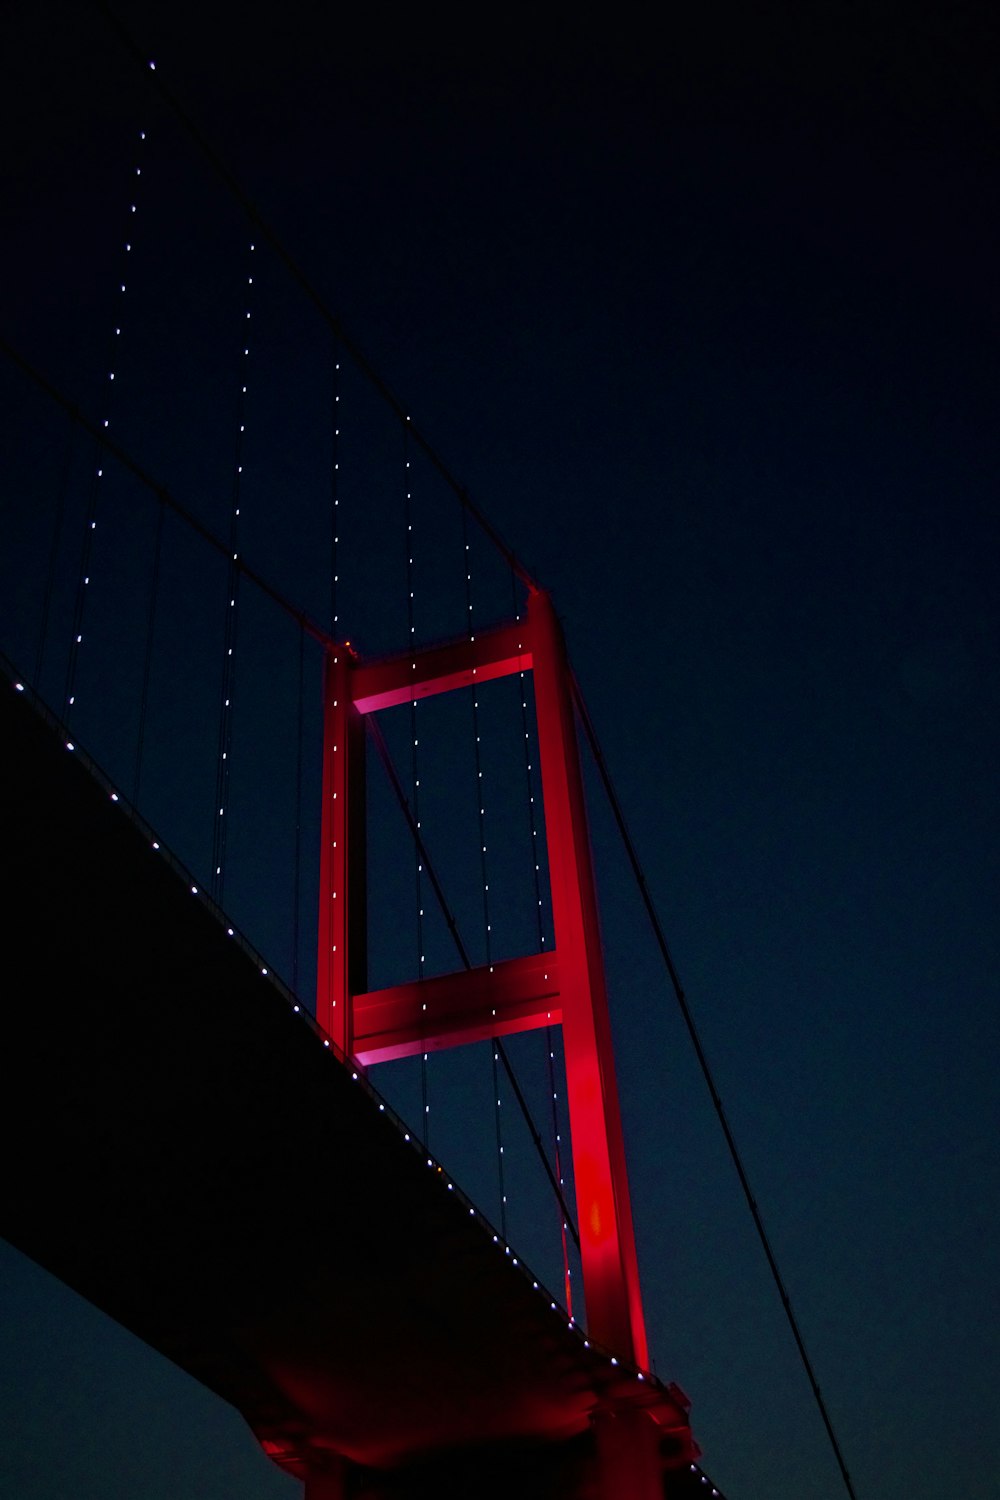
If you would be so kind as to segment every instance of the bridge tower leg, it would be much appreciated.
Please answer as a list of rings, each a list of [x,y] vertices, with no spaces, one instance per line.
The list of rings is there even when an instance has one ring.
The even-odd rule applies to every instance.
[[[645,1370],[648,1359],[609,1014],[592,861],[565,643],[550,598],[540,591],[530,595],[528,605],[547,844],[556,946],[559,964],[564,1050],[588,1330],[593,1338]]]
[[[345,1056],[354,1052],[352,996],[365,991],[367,966],[366,902],[365,755],[364,720],[352,702],[350,647],[340,646],[327,649],[324,690],[323,798],[321,824],[320,897],[316,1019]]]

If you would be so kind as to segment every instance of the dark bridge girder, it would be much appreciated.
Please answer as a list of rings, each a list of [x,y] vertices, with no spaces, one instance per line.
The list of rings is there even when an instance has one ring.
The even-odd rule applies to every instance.
[[[236,1407],[272,1458],[296,1475],[329,1473],[330,1492],[396,1495],[450,1494],[595,1495],[597,1448],[655,1424],[667,1494],[717,1494],[690,1461],[695,1456],[681,1393],[615,1365],[571,1328],[394,1120],[288,999],[124,808],[20,692],[2,681],[0,729],[7,752],[2,845],[15,881],[5,909],[8,994],[0,1013],[0,1055],[22,1088],[0,1090],[6,1159],[1,1228],[13,1244]]]

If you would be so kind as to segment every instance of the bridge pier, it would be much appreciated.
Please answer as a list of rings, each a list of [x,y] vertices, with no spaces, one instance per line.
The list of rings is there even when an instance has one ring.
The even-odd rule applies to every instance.
[[[592,1421],[596,1450],[597,1494],[601,1500],[663,1500],[664,1485],[659,1428],[646,1412],[631,1407],[614,1411],[603,1411],[595,1414]]]
[[[321,1472],[315,1472],[305,1477],[304,1500],[347,1500],[348,1493],[347,1478],[347,1466],[346,1461],[332,1454],[330,1460]]]

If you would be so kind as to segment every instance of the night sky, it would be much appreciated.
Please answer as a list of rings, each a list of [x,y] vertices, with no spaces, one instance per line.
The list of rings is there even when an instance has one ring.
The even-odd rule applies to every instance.
[[[998,808],[997,23],[984,6],[722,5],[659,13],[323,6],[290,0],[264,17],[238,7],[120,2],[117,14],[452,472],[551,594],[860,1499],[1000,1498],[997,1307]],[[2,336],[96,421],[114,396],[113,434],[216,532],[229,527],[239,383],[247,379],[241,545],[251,563],[328,625],[331,401],[340,392],[338,630],[372,654],[407,643],[401,431],[344,357],[336,386],[329,334],[270,246],[218,184],[97,6],[10,0],[0,23]],[[837,1500],[843,1487],[607,812],[594,801],[593,829],[646,1312],[657,1372],[687,1390],[707,1471],[732,1500]],[[20,1499],[292,1497],[237,1414],[5,1245],[2,1280],[0,1492]],[[60,708],[93,450],[13,365],[3,362],[3,647],[30,677],[38,659],[46,570],[58,503],[65,519],[38,688]],[[226,905],[279,969],[309,991],[314,822],[305,830],[296,948],[288,873],[298,636],[244,592],[238,730],[255,744],[255,771],[234,770],[233,801],[262,819],[234,848]],[[210,848],[223,574],[167,521],[143,809],[195,870]],[[108,469],[74,729],[101,762],[130,775],[155,507],[136,482]],[[465,628],[461,517],[446,487],[411,442],[417,634],[428,641]],[[388,873],[372,908],[374,978],[409,977],[395,915],[414,882],[384,791],[373,789],[373,844]],[[486,1213],[495,1216],[488,1136],[446,1093],[473,1085],[449,1058],[431,1081],[439,1148]],[[478,873],[458,852],[470,824],[447,756],[436,783],[428,758],[425,827],[470,932],[479,919]],[[497,854],[500,948],[534,946],[514,846]],[[527,1169],[509,1235],[549,1279],[560,1275]],[[477,621],[511,610],[510,580],[472,527]],[[502,809],[516,757],[484,708],[484,756]],[[407,1119],[420,1113],[413,1069],[385,1085]],[[316,777],[316,694],[304,710],[306,788]],[[427,935],[431,969],[454,964],[436,928]],[[408,776],[407,724],[386,727]],[[118,553],[143,559],[112,586]],[[460,734],[446,708],[426,726]]]

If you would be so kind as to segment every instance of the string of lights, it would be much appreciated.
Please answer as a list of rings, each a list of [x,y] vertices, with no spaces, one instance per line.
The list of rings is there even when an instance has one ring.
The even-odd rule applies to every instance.
[[[137,133],[137,150],[132,169],[132,181],[118,277],[114,321],[107,361],[107,380],[104,390],[101,428],[106,432],[111,426],[116,376],[120,371],[120,353],[124,322],[124,301],[129,287],[136,218],[138,214],[146,132],[141,128]],[[70,723],[77,696],[77,672],[80,650],[83,643],[86,609],[92,578],[92,559],[98,520],[100,488],[104,475],[104,463],[97,454],[94,461],[87,503],[65,689],[65,716]]]
[[[237,398],[235,448],[233,464],[229,538],[231,556],[227,570],[227,602],[224,617],[223,642],[223,666],[220,693],[215,815],[213,826],[213,895],[221,906],[224,892],[230,787],[240,585],[239,548],[244,438],[245,434],[252,292],[254,281],[255,243],[251,240],[249,248],[240,360],[241,373]]]
[[[486,961],[492,971],[492,933],[488,855],[481,747],[478,687],[474,681],[472,692],[472,731],[473,735],[478,836],[479,840],[484,938]],[[498,1182],[502,1231],[506,1239],[506,1220],[507,1198],[505,1176],[502,1101],[500,1086],[498,1040],[494,1039],[491,1046],[493,1096],[495,1100],[495,1128]],[[475,628],[472,581],[471,546],[469,540],[467,512],[461,511],[464,555],[466,607],[466,623],[470,642],[475,642]]]
[[[330,608],[331,634],[335,639],[338,633],[339,562],[340,490],[339,478],[340,462],[340,430],[341,368],[339,360],[334,359],[331,422],[331,469],[330,492],[331,505],[330,524]]]
[[[413,506],[410,450],[408,428],[403,428],[404,498],[404,512],[406,563],[407,644],[411,653],[411,669],[416,672]],[[410,698],[411,797],[416,830],[420,830],[420,771],[417,699]],[[419,848],[414,845],[414,867],[416,920],[417,964],[418,979],[423,979],[425,970],[423,888],[423,864]],[[428,1088],[428,1052],[421,1053],[421,1094],[423,1144],[428,1145],[430,1132],[430,1108]],[[428,1003],[424,999],[421,1009],[426,1012]]]

